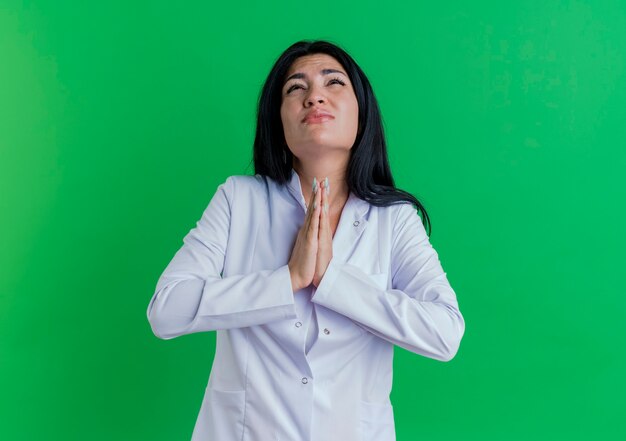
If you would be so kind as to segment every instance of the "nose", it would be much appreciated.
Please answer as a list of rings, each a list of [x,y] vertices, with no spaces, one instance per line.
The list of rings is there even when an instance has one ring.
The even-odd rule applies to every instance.
[[[321,90],[317,87],[311,86],[309,94],[306,95],[305,100],[305,106],[311,106],[315,104],[320,104],[325,102],[325,97],[318,91]]]
[[[315,97],[317,98],[311,98],[307,99],[307,105],[312,105],[315,103],[324,103],[324,99],[320,97]]]

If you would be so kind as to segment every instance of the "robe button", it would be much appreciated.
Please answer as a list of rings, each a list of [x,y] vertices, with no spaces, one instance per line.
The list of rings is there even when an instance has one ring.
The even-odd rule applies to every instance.
[[[298,322],[295,323],[295,327],[296,327],[298,328],[302,326],[302,323],[298,321]]]
[[[303,384],[307,384],[308,383],[308,379],[307,377],[303,377],[301,381],[302,381]]]
[[[355,227],[359,225],[360,222],[357,220],[356,221],[355,220],[353,224]]]
[[[327,335],[331,333],[330,332],[326,327],[323,332]]]

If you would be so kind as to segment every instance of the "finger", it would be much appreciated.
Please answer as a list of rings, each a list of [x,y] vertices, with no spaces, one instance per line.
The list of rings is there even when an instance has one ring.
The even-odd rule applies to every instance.
[[[314,177],[312,186],[311,193],[309,200],[309,204],[307,210],[305,221],[305,230],[308,230],[312,217],[313,211],[314,211],[313,207],[315,203],[315,199],[316,193],[319,193],[319,181],[318,183],[315,177]]]
[[[321,203],[322,209],[320,217],[320,226],[319,237],[322,242],[326,246],[329,239],[332,240],[330,233],[330,221],[329,208],[330,204],[328,184],[328,179],[323,180],[324,185],[321,192]]]
[[[315,283],[319,283],[325,272],[332,254],[332,235],[330,226],[329,201],[329,192],[327,186],[328,180],[324,179],[324,184],[321,189],[320,201],[321,205],[320,221],[318,236],[318,251],[316,257]]]
[[[329,181],[327,177],[324,180],[325,185],[324,186],[323,196],[324,206],[325,211],[326,215],[325,217],[328,222],[329,216],[330,197],[329,192]]]
[[[315,195],[315,199],[314,208],[311,214],[312,216],[309,227],[309,230],[313,237],[317,237],[319,228],[319,220],[321,209],[321,199],[322,189],[318,189]]]
[[[322,185],[320,193],[320,214],[319,218],[318,239],[318,250],[324,249],[325,245],[324,241],[325,227],[325,220],[327,215],[326,210],[326,200],[325,193],[326,193],[324,185],[325,185],[325,181],[322,180]],[[318,253],[318,261],[319,259],[319,251]]]
[[[327,195],[325,187],[326,184],[324,179],[321,182],[320,200],[321,208],[320,217],[322,221],[325,218],[327,211],[326,195]]]

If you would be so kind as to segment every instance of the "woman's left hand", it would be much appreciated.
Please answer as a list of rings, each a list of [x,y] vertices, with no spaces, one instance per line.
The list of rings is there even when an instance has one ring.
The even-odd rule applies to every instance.
[[[330,225],[329,208],[330,204],[328,180],[327,178],[322,181],[321,192],[321,205],[318,234],[318,247],[315,273],[313,279],[313,284],[317,287],[321,281],[332,257],[332,233]]]

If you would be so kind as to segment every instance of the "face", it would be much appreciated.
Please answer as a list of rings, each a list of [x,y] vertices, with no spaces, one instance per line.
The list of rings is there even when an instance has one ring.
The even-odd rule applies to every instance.
[[[351,83],[343,66],[334,58],[326,54],[314,54],[297,58],[288,71],[282,90],[281,116],[286,142],[294,156],[300,160],[313,157],[318,158],[324,154],[348,154],[356,138],[358,126],[358,103]],[[315,112],[318,116],[314,117]]]

